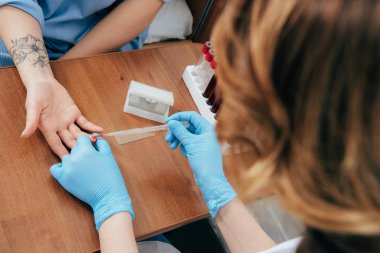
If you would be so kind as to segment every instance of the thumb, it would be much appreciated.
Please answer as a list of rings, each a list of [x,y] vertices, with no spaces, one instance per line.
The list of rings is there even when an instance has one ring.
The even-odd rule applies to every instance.
[[[168,127],[170,131],[179,141],[185,145],[186,145],[188,141],[192,136],[192,135],[186,128],[183,124],[178,121],[174,120],[172,120],[168,122]]]
[[[26,138],[31,136],[36,130],[38,126],[40,117],[41,109],[38,105],[34,105],[32,106],[28,106],[27,108],[26,125],[24,130],[21,135],[22,138]]]
[[[99,151],[99,153],[101,153],[105,154],[110,153],[112,152],[110,146],[106,140],[104,138],[98,137],[96,143],[96,145]]]
[[[50,171],[51,175],[57,180],[59,181],[60,178],[63,172],[63,168],[61,163],[57,163],[59,164],[53,164],[55,165],[51,166]]]

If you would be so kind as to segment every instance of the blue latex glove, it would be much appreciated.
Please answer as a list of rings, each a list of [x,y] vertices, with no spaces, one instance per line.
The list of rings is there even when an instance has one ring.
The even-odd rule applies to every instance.
[[[122,175],[114,158],[110,147],[106,140],[98,137],[95,144],[97,148],[96,150],[88,136],[80,136],[77,141],[77,145],[72,149],[70,155],[64,156],[61,163],[53,165],[50,170],[51,173],[66,190],[78,198],[91,206],[94,212],[96,228],[98,230],[103,222],[109,217],[119,212],[126,211],[130,213],[132,217],[134,216],[130,197],[125,186]]]
[[[214,218],[220,208],[228,203],[237,195],[232,187],[228,182],[223,171],[223,167],[221,149],[215,133],[214,127],[205,119],[195,112],[181,112],[173,115],[167,119],[169,130],[165,138],[166,142],[170,142],[170,149],[176,149],[181,144],[180,148],[182,152],[188,159],[194,174],[196,182],[205,200],[211,215]],[[188,121],[190,125],[187,130],[179,121]]]

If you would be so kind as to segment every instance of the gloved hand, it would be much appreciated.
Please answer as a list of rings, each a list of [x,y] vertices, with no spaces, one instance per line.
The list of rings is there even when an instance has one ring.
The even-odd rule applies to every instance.
[[[71,150],[71,154],[64,156],[61,163],[53,165],[50,170],[51,173],[66,190],[78,198],[91,206],[94,212],[96,228],[98,230],[103,222],[109,217],[119,212],[126,211],[130,213],[133,219],[134,215],[130,198],[124,183],[122,175],[114,158],[110,147],[106,140],[102,138],[98,138],[95,144],[98,150],[96,150],[88,136],[83,135],[78,138],[76,146]]]
[[[236,197],[236,193],[228,182],[223,171],[223,167],[221,149],[216,136],[213,126],[205,119],[195,112],[181,112],[173,115],[167,119],[169,130],[165,138],[166,142],[170,142],[170,149],[176,149],[181,144],[180,148],[182,152],[188,159],[194,174],[196,182],[205,200],[211,215],[214,218],[220,208]],[[179,121],[188,121],[190,125],[187,130]]]

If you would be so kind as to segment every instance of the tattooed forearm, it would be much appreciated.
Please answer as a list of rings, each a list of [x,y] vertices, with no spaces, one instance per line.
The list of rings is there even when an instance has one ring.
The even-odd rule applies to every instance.
[[[49,64],[49,60],[47,52],[43,42],[39,38],[35,37],[29,34],[27,36],[11,40],[12,46],[10,49],[11,56],[13,60],[16,65],[23,63],[26,60],[30,62],[35,67],[44,67]]]

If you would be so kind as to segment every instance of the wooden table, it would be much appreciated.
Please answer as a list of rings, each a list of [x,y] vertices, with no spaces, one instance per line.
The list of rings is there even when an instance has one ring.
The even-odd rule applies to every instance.
[[[66,192],[53,178],[49,172],[50,166],[58,162],[58,158],[51,152],[42,135],[39,131],[27,140],[19,138],[25,123],[25,110],[24,105],[26,92],[15,68],[0,68],[0,114],[1,128],[0,153],[0,252],[90,252],[99,248],[98,234],[95,229],[92,212],[89,207]],[[181,78],[185,66],[194,63],[199,55],[200,45],[190,43],[175,46],[104,55],[86,58],[53,62],[51,65],[56,78],[69,92],[85,116],[93,122],[104,127],[105,132],[137,127],[156,125],[157,123],[124,113],[123,108],[130,81],[135,80],[174,92],[175,103],[170,113],[185,110],[195,110],[196,108]],[[193,179],[191,171],[186,160],[179,151],[170,151],[164,140],[164,132],[151,138],[121,146],[111,141],[112,148],[123,175],[132,200],[135,213],[134,230],[138,240],[208,216],[207,209]]]

